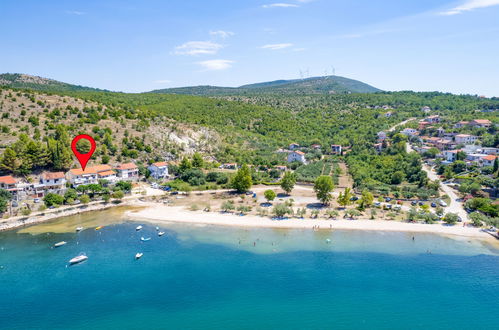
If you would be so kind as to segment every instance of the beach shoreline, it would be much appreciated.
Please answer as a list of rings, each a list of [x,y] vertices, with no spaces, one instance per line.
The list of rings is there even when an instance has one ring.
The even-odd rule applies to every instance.
[[[86,205],[81,205],[69,206],[41,212],[37,212],[27,216],[18,216],[6,219],[0,222],[0,232],[16,229],[28,226],[40,224],[45,222],[63,217],[75,215],[89,212],[105,210],[113,207],[133,205],[133,202],[128,201],[124,201],[120,203],[115,203],[109,202],[100,201],[96,202],[93,202]]]
[[[425,233],[474,239],[486,241],[495,245],[499,245],[498,239],[478,228],[468,226],[464,227],[460,224],[454,225],[410,223],[397,221],[361,219],[357,220],[301,219],[294,218],[279,220],[251,215],[240,216],[239,214],[216,212],[191,211],[179,206],[167,206],[150,203],[140,203],[134,205],[141,205],[146,207],[138,211],[129,211],[125,212],[126,219],[132,221],[142,221],[154,224],[169,223],[176,223],[225,226],[252,228],[297,229],[328,230],[334,230],[338,229],[345,230],[386,231]]]

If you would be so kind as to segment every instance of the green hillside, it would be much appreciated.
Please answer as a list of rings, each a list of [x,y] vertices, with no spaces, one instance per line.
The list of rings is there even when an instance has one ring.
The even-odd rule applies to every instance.
[[[4,86],[12,88],[27,89],[50,92],[65,91],[104,91],[99,89],[77,85],[70,84],[42,77],[23,74],[15,73],[6,73],[4,74],[0,74],[0,86]]]
[[[293,95],[322,94],[368,93],[381,92],[381,90],[359,81],[338,76],[326,76],[322,77],[315,77],[303,79],[285,80],[279,80],[245,85],[235,88],[231,87],[201,86],[164,89],[152,91],[152,93],[159,93],[182,94],[212,96],[237,95],[274,94]]]

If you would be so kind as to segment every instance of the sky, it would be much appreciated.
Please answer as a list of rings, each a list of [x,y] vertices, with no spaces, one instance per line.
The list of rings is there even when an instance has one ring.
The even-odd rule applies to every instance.
[[[32,74],[65,82],[117,91],[139,92],[172,87],[202,85],[235,86],[257,82],[334,74],[362,81],[384,90],[436,91],[493,96],[499,96],[499,0],[344,0],[142,0],[68,0],[64,1],[2,0],[0,6],[0,72]]]

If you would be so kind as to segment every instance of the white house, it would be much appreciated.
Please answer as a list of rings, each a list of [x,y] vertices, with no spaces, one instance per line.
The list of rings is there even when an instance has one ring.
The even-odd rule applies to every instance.
[[[41,175],[39,185],[35,188],[39,189],[43,189],[45,194],[50,192],[52,193],[63,194],[66,189],[66,185],[67,181],[64,172],[46,172]]]
[[[377,133],[378,140],[381,141],[385,140],[387,138],[387,134],[385,132],[381,131]]]
[[[132,163],[120,164],[116,169],[117,173],[117,177],[121,180],[133,181],[138,180],[139,176],[139,170],[137,166],[134,163],[130,162]]]
[[[492,124],[490,120],[484,119],[477,119],[470,121],[469,125],[473,127],[477,127],[484,128],[490,127]]]
[[[425,106],[420,109],[425,113],[427,113],[431,112],[431,108],[429,106]]]
[[[457,160],[457,153],[461,151],[462,150],[444,150],[442,153],[442,154],[446,161],[451,162],[453,162]]]
[[[483,154],[491,155],[495,155],[499,154],[499,148],[489,147],[482,147],[481,150]]]
[[[497,157],[498,156],[492,155],[489,155],[482,157],[480,162],[482,165],[483,166],[493,166],[495,161]]]
[[[461,121],[457,123],[453,126],[456,128],[461,128],[466,126],[469,125],[469,121]]]
[[[292,162],[297,161],[297,162],[306,163],[305,155],[306,154],[300,151],[293,151],[288,154],[287,160],[288,162]]]
[[[151,173],[151,176],[155,179],[164,179],[168,177],[169,176],[168,169],[168,163],[166,162],[155,162],[157,163],[152,163],[148,168]]]
[[[290,151],[291,150],[295,150],[301,147],[300,146],[300,145],[295,143],[291,143],[289,146]]]
[[[408,136],[413,136],[417,134],[415,133],[419,132],[415,129],[411,128],[407,128],[403,129],[400,133],[405,135]]]
[[[427,117],[423,120],[426,122],[433,123],[437,123],[441,122],[441,119],[439,115],[434,115],[432,116]]]
[[[332,153],[337,154],[341,154],[342,150],[342,146],[340,145],[331,145],[331,147]]]
[[[477,136],[470,135],[466,134],[459,134],[455,136],[455,142],[458,144],[472,144],[477,140]]]
[[[93,184],[98,183],[99,176],[98,174],[102,172],[107,172],[112,170],[112,167],[108,165],[98,165],[96,166],[86,167],[85,172],[81,169],[71,169],[67,174],[68,181],[75,187],[81,185]],[[107,173],[108,177],[111,173]]]
[[[107,170],[109,171],[104,171],[97,173],[98,177],[98,180],[105,180],[110,183],[113,183],[117,181],[118,179],[115,171],[111,170]]]

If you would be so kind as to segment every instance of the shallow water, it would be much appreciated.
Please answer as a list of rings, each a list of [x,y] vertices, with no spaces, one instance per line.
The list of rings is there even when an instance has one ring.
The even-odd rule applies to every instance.
[[[119,210],[109,210],[62,219],[17,231],[0,233],[0,328],[9,329],[194,328],[290,328],[294,329],[353,328],[454,328],[494,328],[499,302],[499,252],[488,246],[474,241],[453,239],[429,234],[391,233],[360,231],[326,231],[257,229],[253,230],[210,226],[167,225],[165,237],[158,237],[154,226],[144,225],[143,231],[135,232],[136,223],[123,222]],[[67,261],[81,252],[85,252],[90,260],[68,268]],[[68,245],[55,249],[51,245],[63,239]],[[76,225],[84,225],[87,229],[79,233],[73,232]],[[136,252],[145,253],[141,260],[133,260]],[[98,232],[92,228],[97,225],[108,225]],[[141,236],[153,238],[148,242],[140,242]]]

